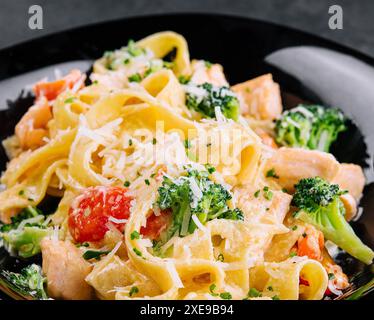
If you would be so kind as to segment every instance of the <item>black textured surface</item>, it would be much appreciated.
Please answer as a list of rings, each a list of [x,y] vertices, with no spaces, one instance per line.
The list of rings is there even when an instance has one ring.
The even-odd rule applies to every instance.
[[[29,39],[78,26],[125,17],[154,14],[181,12],[196,12],[230,14],[259,19],[297,28],[338,42],[374,56],[374,0],[368,0],[233,0],[63,0],[0,0],[0,28],[1,32],[0,43],[1,48]],[[29,30],[28,25],[28,7],[34,4],[40,4],[44,11],[44,30]],[[334,4],[342,5],[344,13],[344,30],[329,30],[328,25],[328,7]]]

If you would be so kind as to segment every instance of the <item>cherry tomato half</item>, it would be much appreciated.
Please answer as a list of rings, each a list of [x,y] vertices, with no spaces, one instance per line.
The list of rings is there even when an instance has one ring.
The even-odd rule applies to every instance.
[[[117,229],[123,233],[126,222],[117,220],[127,220],[130,214],[130,203],[132,198],[126,195],[127,188],[117,187],[108,187],[100,186],[98,187],[92,187],[88,188],[72,202],[69,212],[68,224],[70,233],[76,242],[97,241],[102,240],[109,228],[108,222],[112,223]]]

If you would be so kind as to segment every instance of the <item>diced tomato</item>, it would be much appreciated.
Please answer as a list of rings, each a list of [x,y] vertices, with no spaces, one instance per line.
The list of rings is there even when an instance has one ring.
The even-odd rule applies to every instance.
[[[87,189],[73,201],[69,211],[68,225],[70,233],[76,242],[97,241],[102,240],[109,228],[108,222],[112,223],[116,228],[122,232],[124,231],[125,221],[117,222],[115,219],[120,220],[128,219],[130,212],[130,202],[132,198],[126,195],[127,188],[117,187],[108,187],[101,186],[97,187],[91,187]],[[114,219],[110,220],[112,216]]]
[[[77,82],[81,80],[83,74],[78,70],[74,68],[69,74],[62,78],[55,81],[49,82],[42,81],[35,84],[33,89],[37,99],[43,96],[47,98],[47,100],[54,100],[62,92],[67,89],[72,89]],[[82,87],[84,85],[83,80],[81,86]]]
[[[322,250],[324,247],[324,238],[322,233],[314,228],[308,227],[305,232],[305,235],[300,237],[298,240],[298,250],[297,252],[298,256],[306,256],[310,258],[318,261],[322,260]]]
[[[140,231],[141,234],[146,238],[148,238],[152,240],[157,240],[160,236],[161,233],[170,225],[172,217],[171,211],[169,210],[165,210],[160,212],[160,215],[156,215],[153,213],[147,218],[147,222],[146,227],[142,227]]]

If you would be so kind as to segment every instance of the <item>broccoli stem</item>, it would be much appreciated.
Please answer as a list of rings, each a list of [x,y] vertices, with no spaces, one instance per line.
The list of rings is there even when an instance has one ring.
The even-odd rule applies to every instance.
[[[374,257],[374,253],[368,246],[364,245],[360,239],[358,238],[349,224],[345,219],[343,214],[340,212],[343,205],[337,196],[327,207],[322,207],[315,212],[308,212],[301,210],[297,217],[303,221],[311,224],[323,232],[325,238],[333,242],[352,256],[366,264],[371,264]]]
[[[24,227],[23,230],[13,230],[7,233],[3,234],[3,238],[6,245],[12,251],[16,251],[19,256],[23,258],[29,258],[39,253],[40,251],[40,243],[42,239],[52,233],[51,229],[42,229],[38,227],[30,226],[32,227]]]

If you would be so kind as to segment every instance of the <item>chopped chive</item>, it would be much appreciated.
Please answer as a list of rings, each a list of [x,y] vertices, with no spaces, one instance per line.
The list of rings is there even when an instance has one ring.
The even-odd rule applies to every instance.
[[[67,98],[64,102],[66,104],[71,103],[77,98],[73,97],[69,97],[71,98]]]
[[[259,194],[260,194],[260,190],[258,190],[254,193],[254,197],[257,198],[258,198]]]
[[[187,138],[184,142],[184,145],[186,149],[187,149],[191,148],[191,144],[189,140]]]
[[[153,138],[152,143],[154,146],[157,142],[156,138]]]
[[[213,283],[214,284],[210,285],[209,290],[210,290],[210,294],[213,296],[218,296],[219,294],[214,292],[216,288],[216,285]]]
[[[130,235],[131,240],[138,239],[140,238],[140,236],[139,232],[135,231],[133,231]]]
[[[266,176],[267,178],[271,177],[272,178],[279,179],[279,177],[275,172],[274,168],[271,169],[266,172]]]
[[[89,247],[89,243],[87,242],[83,242],[85,243],[78,243],[77,242],[76,247]]]
[[[134,286],[130,289],[129,296],[132,297],[135,293],[136,295],[139,291],[138,287]]]
[[[182,75],[178,77],[178,81],[182,84],[187,84],[190,80],[190,78],[186,76],[184,76]]]
[[[335,277],[334,273],[328,273],[328,279],[331,280],[335,279]]]
[[[224,262],[224,255],[221,253],[220,253],[217,258],[217,261]]]
[[[222,292],[224,293],[220,293],[219,295],[221,299],[226,300],[231,300],[232,298],[232,297],[231,293],[227,292]]]
[[[146,185],[150,185],[150,183],[149,179],[145,179],[145,183]]]
[[[136,73],[128,77],[128,80],[131,82],[140,82],[142,79],[141,75],[138,73]]]
[[[256,289],[255,288],[251,288],[248,293],[248,297],[262,297],[262,293],[261,293]]]
[[[86,260],[90,260],[93,259],[100,260],[102,255],[105,255],[109,253],[111,251],[104,251],[92,250],[88,250],[83,254],[83,258]]]
[[[273,196],[273,192],[271,191],[267,191],[264,193],[264,197],[265,199],[270,201],[271,200]]]
[[[205,166],[209,174],[211,174],[215,172],[216,170],[216,168],[209,164],[206,164]]]
[[[129,181],[125,181],[124,184],[125,187],[129,187],[131,183]]]
[[[141,250],[140,252],[137,248],[133,248],[133,250],[135,253],[137,255],[141,257],[142,257],[142,255]]]

